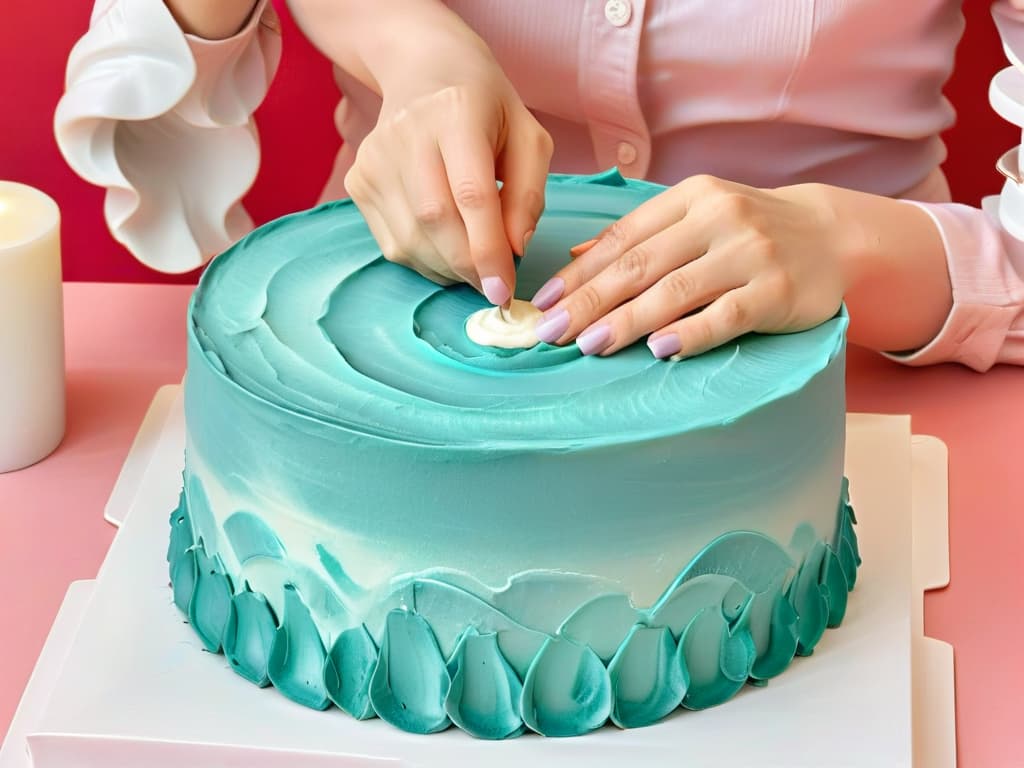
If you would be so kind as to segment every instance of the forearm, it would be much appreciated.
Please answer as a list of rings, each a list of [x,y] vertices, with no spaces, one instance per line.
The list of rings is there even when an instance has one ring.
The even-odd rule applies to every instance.
[[[197,0],[165,0],[167,6],[184,32],[211,40],[225,39],[237,34],[245,25],[257,4],[258,0]]]
[[[410,87],[421,87],[436,71],[457,72],[461,68],[468,77],[480,60],[490,58],[489,49],[461,18],[437,0],[289,0],[289,9],[304,33],[325,56],[379,95],[386,97]],[[449,83],[438,82],[439,88]]]
[[[852,342],[881,351],[910,351],[924,346],[940,332],[952,308],[952,291],[942,236],[928,214],[916,206],[897,200],[834,187],[826,187],[837,227],[846,241],[841,249],[840,266],[846,287],[845,298],[851,317],[849,337]]]

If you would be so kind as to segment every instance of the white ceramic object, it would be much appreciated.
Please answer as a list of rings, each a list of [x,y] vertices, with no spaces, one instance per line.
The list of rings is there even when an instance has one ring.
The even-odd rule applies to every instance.
[[[60,247],[60,214],[57,204],[43,192],[16,182],[0,181],[0,473],[20,469],[35,463],[50,454],[61,441],[65,428],[65,393],[62,277]]]
[[[89,29],[70,52],[66,75],[66,90],[55,112],[55,139],[69,165],[87,181],[107,189],[103,213],[113,236],[146,265],[163,272],[182,272],[194,269],[249,231],[254,224],[239,201],[255,179],[260,155],[257,131],[251,116],[267,92],[279,59],[280,37],[259,26],[260,14],[256,13],[243,32],[225,41],[207,41],[182,33],[163,0],[110,0],[96,4]]]
[[[1007,178],[999,195],[998,218],[1000,223],[1012,236],[1019,240],[1024,240],[1024,187]]]
[[[65,627],[64,654],[59,675],[37,673],[27,693],[17,714],[14,734],[27,734],[27,742],[6,745],[0,753],[0,768],[117,768],[144,765],[154,768],[225,766],[309,768],[313,766],[442,766],[461,765],[616,768],[624,764],[746,766],[908,766],[946,768],[954,767],[951,648],[917,636],[921,584],[938,585],[949,568],[944,536],[934,530],[945,523],[945,466],[930,440],[923,455],[911,442],[908,417],[849,416],[847,473],[851,479],[864,564],[842,628],[825,634],[813,657],[799,660],[764,689],[746,691],[724,706],[701,712],[684,712],[650,728],[622,731],[609,727],[579,739],[546,739],[529,735],[507,742],[480,742],[456,730],[424,737],[403,733],[380,721],[358,722],[337,711],[315,712],[292,703],[273,690],[258,690],[231,672],[224,657],[205,653],[170,601],[165,562],[168,511],[178,497],[184,427],[179,399],[165,420],[155,413],[146,423],[162,432],[158,441],[139,438],[152,455],[131,502],[131,511],[112,515],[125,521],[102,568],[79,629]],[[931,532],[912,542],[911,523]],[[153,407],[166,408],[166,394]],[[925,646],[939,654],[918,653]]]

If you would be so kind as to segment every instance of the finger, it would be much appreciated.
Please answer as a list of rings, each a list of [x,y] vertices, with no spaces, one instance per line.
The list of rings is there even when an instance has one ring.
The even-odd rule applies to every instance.
[[[457,280],[472,282],[475,276],[475,270],[471,261],[465,225],[458,211],[449,186],[445,166],[436,142],[432,138],[411,137],[412,162],[403,164],[400,173],[403,189],[416,226],[421,230],[421,236],[431,243],[431,253],[437,260],[422,265],[440,274],[446,274]]]
[[[667,325],[650,336],[648,346],[655,357],[680,359],[697,355],[726,343],[755,329],[766,309],[756,289],[749,284],[725,293],[702,310]]]
[[[553,149],[553,144],[550,135],[537,125],[515,131],[509,137],[508,143],[498,161],[498,172],[503,184],[499,194],[507,242],[511,244],[518,255],[525,255],[528,243],[534,232],[544,208],[544,192]]]
[[[559,299],[570,294],[589,281],[626,251],[682,219],[686,211],[675,188],[671,188],[644,203],[633,211],[611,224],[598,236],[597,241],[560,270],[538,290],[532,301],[540,310],[549,310]]]
[[[582,331],[575,341],[584,354],[610,355],[693,311],[710,304],[724,294],[745,284],[747,279],[737,261],[724,254],[709,253],[668,273],[647,290]]]
[[[375,206],[367,206],[359,209],[381,250],[382,256],[389,261],[406,267],[418,273],[427,279],[440,285],[450,285],[460,280],[450,274],[439,273],[420,261],[413,262],[407,248],[401,248],[398,244],[398,240],[392,233],[386,221]]]
[[[453,199],[465,226],[469,247],[470,257],[475,273],[471,282],[479,290],[495,305],[503,304],[513,295],[515,276],[511,250],[505,232],[495,175],[493,150],[482,133],[472,131],[441,140],[440,149]]]
[[[641,294],[674,270],[700,257],[706,251],[703,238],[695,236],[693,222],[684,219],[659,232],[649,239],[634,245],[611,262],[591,279],[570,293],[546,312],[537,327],[538,338],[549,343],[565,343],[623,303]],[[679,297],[669,296],[673,301]]]
[[[418,227],[403,189],[400,178],[394,178],[387,184],[382,184],[379,178],[372,181],[360,172],[350,171],[345,180],[346,187],[367,223],[379,246],[382,254],[387,260],[406,266],[438,284],[445,285],[458,281],[459,277],[448,268],[434,246]],[[382,189],[392,190],[391,194],[382,194]]]
[[[713,222],[717,202],[750,188],[706,175],[697,175],[689,178],[651,198],[603,230],[596,243],[553,276],[538,292],[533,301],[542,311],[551,307],[562,295],[566,295],[585,283],[622,253],[642,241],[688,216],[693,209],[699,206],[712,215],[700,217]]]

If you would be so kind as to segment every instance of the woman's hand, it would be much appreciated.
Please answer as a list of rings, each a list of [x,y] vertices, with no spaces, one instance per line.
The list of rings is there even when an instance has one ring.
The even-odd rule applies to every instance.
[[[694,356],[749,332],[782,333],[808,329],[835,315],[846,293],[855,325],[860,308],[876,314],[861,321],[858,332],[865,342],[880,349],[905,349],[924,344],[940,329],[951,299],[941,240],[928,215],[903,202],[818,184],[805,184],[771,190],[757,189],[707,176],[696,176],[651,199],[607,229],[597,240],[574,248],[577,257],[540,289],[532,301],[546,313],[537,326],[538,337],[553,344],[577,343],[583,353],[609,355],[645,336],[655,357]]]
[[[465,281],[475,286],[494,304],[504,304],[514,292],[514,253],[522,255],[543,209],[545,181],[553,148],[551,138],[526,108],[484,42],[456,15],[435,0],[356,2],[349,0],[290,0],[302,26],[321,49],[379,93],[383,104],[376,126],[359,146],[354,164],[345,179],[346,188],[367,221],[386,258],[409,266],[438,283]],[[346,39],[352,50],[341,50]],[[347,15],[337,9],[348,6]]]
[[[504,304],[514,293],[513,252],[522,255],[543,209],[544,187],[552,150],[551,139],[528,111],[489,54],[477,53],[476,67],[467,66],[468,55],[460,55],[459,72],[423,77],[397,94],[385,93],[380,119],[357,151],[355,163],[345,178],[346,188],[366,219],[386,258],[414,269],[430,279],[443,284],[458,281],[471,283],[496,305]],[[494,180],[504,181],[500,192]]]

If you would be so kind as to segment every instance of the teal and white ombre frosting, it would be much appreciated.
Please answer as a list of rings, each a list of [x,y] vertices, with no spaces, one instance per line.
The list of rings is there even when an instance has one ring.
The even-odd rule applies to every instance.
[[[624,728],[649,724],[680,707],[701,708],[724,702],[744,685],[773,677],[841,620],[859,560],[843,479],[845,314],[800,335],[755,336],[677,364],[655,360],[642,343],[608,358],[582,357],[574,347],[480,348],[464,334],[466,317],[487,304],[468,286],[443,288],[383,259],[355,206],[343,200],[278,220],[258,229],[216,260],[205,274],[191,305],[186,390],[187,447],[184,493],[173,515],[169,556],[175,599],[209,650],[222,649],[240,675],[314,708],[336,705],[359,719],[376,715],[408,731],[427,733],[455,725],[480,738],[505,738],[528,729],[551,736],[579,735],[611,721]],[[547,188],[547,209],[519,271],[519,292],[528,296],[567,259],[568,246],[587,238],[661,189],[609,173],[594,177],[553,176]]]

